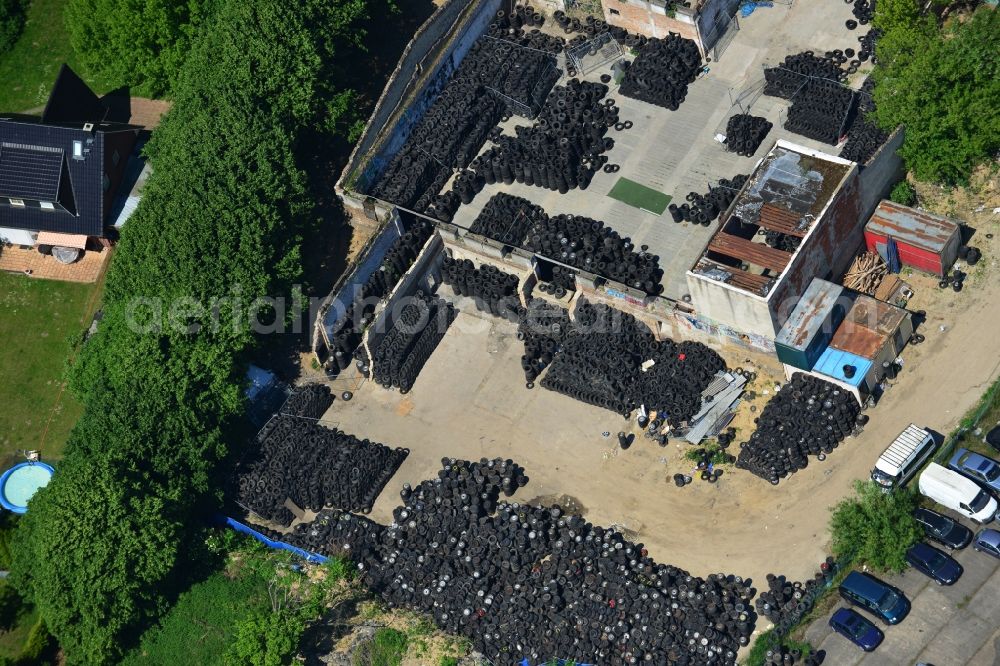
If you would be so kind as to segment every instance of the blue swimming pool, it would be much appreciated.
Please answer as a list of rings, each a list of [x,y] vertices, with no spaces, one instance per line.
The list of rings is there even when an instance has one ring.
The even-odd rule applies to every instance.
[[[47,485],[54,471],[52,467],[44,463],[38,462],[25,462],[14,466],[0,476],[0,504],[6,509],[16,513],[26,513],[28,500],[41,488]]]

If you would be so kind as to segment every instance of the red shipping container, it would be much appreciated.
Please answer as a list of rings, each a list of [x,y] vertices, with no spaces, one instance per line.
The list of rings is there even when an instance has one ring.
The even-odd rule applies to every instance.
[[[954,262],[961,242],[961,224],[957,221],[883,200],[878,207],[865,227],[866,246],[869,251],[877,252],[876,245],[886,246],[889,236],[895,240],[901,264],[940,276],[945,275]]]

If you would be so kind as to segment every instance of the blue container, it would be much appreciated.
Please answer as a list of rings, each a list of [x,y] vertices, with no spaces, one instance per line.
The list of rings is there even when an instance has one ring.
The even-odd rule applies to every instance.
[[[16,465],[5,472],[0,477],[0,506],[14,513],[23,514],[27,511],[27,503],[37,491],[48,484],[54,472],[53,467],[41,462],[24,462]]]

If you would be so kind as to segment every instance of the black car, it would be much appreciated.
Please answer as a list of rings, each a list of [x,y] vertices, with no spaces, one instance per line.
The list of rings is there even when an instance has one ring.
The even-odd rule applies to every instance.
[[[918,523],[923,527],[928,538],[941,544],[951,549],[961,549],[967,546],[971,541],[973,536],[971,530],[965,527],[952,518],[926,508],[918,508],[913,514]]]
[[[922,542],[918,542],[908,549],[905,556],[908,563],[916,569],[926,575],[939,584],[944,585],[951,585],[961,576],[963,569],[959,563],[947,554]]]

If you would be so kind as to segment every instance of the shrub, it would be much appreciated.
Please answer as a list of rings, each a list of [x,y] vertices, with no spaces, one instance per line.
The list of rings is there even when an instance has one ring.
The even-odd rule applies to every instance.
[[[905,553],[910,546],[921,538],[923,532],[912,514],[918,503],[918,497],[912,489],[906,488],[897,489],[890,493],[884,493],[872,482],[857,481],[855,485],[855,497],[841,501],[833,508],[830,524],[833,554],[839,559],[848,559],[852,557],[877,569],[900,572],[906,568]]]
[[[25,23],[28,0],[0,0],[0,54],[5,53],[11,49],[17,41],[23,31]]]
[[[916,192],[912,186],[908,181],[904,180],[896,184],[891,191],[889,199],[896,203],[906,206],[913,206],[917,201]]]
[[[17,664],[40,664],[44,656],[52,645],[52,638],[43,620],[40,617],[30,630],[26,642],[22,648],[17,660]]]

